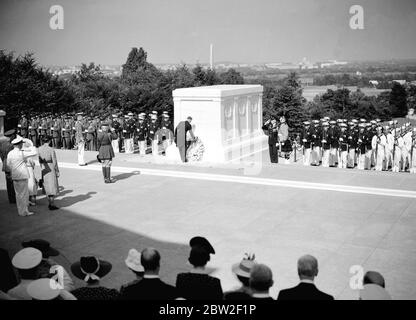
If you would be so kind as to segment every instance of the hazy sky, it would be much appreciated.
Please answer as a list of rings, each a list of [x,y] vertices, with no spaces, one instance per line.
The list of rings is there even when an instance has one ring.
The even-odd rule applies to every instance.
[[[40,63],[46,65],[76,64],[93,61],[102,64],[123,64],[131,47],[143,47],[148,53],[148,60],[153,63],[208,62],[210,42],[214,44],[214,61],[256,62],[290,61],[297,62],[306,57],[312,61],[327,59],[364,60],[371,59],[416,58],[416,0],[218,0],[0,0],[0,48],[20,54],[32,50]],[[49,8],[56,3],[64,7],[64,30],[50,30],[49,25]],[[355,3],[364,7],[364,30],[352,30],[349,26],[349,7]]]

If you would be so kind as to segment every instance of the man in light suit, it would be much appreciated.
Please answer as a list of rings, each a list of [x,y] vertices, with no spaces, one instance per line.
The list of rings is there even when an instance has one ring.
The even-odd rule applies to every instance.
[[[83,133],[84,131],[84,126],[82,121],[83,117],[82,117],[81,113],[79,113],[77,118],[78,120],[75,124],[75,136],[78,152],[78,165],[83,166],[87,165],[85,161],[84,155],[85,151],[85,141]]]
[[[280,291],[277,300],[334,300],[333,296],[327,294],[321,291],[316,287],[314,283],[314,279],[318,274],[318,262],[316,258],[310,255],[304,255],[298,259],[298,274],[300,279],[300,283],[295,287],[283,290]]]

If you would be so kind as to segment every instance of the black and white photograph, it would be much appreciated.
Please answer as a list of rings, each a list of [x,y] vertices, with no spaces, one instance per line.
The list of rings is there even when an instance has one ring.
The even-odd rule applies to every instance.
[[[0,266],[0,300],[31,300],[138,301],[136,306],[158,306],[146,319],[190,319],[202,316],[259,319],[260,302],[279,308],[279,301],[336,300],[416,300],[416,0],[403,0],[0,0]]]

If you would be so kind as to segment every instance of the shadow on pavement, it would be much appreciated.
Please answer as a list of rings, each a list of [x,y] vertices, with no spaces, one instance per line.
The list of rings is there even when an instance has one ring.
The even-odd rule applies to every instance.
[[[60,251],[60,255],[53,258],[69,272],[74,280],[76,288],[84,284],[74,276],[70,272],[70,265],[82,256],[89,255],[95,255],[112,263],[113,267],[111,273],[102,279],[102,284],[109,287],[119,289],[121,285],[134,280],[134,274],[125,266],[125,260],[130,249],[135,248],[140,251],[146,247],[156,248],[161,253],[161,278],[174,286],[177,274],[188,270],[187,261],[190,249],[187,244],[181,244],[156,240],[152,236],[151,231],[146,235],[138,233],[79,214],[65,208],[74,203],[90,198],[96,192],[89,192],[85,195],[64,198],[55,202],[61,209],[53,212],[49,211],[43,204],[34,208],[35,215],[27,217],[18,216],[16,206],[8,203],[6,190],[0,190],[0,247],[6,249],[11,257],[21,248],[21,242],[37,238],[44,239],[50,242],[52,246]]]

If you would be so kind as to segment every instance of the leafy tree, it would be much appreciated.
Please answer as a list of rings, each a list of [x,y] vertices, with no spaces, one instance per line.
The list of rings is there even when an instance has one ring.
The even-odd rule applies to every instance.
[[[219,76],[221,84],[244,84],[244,79],[242,75],[234,69],[232,68],[231,68],[226,71],[226,72],[219,74]]]
[[[403,86],[396,82],[394,82],[392,89],[390,93],[390,100],[389,100],[391,111],[392,109],[392,116],[395,117],[402,117],[406,115],[407,113],[407,95],[406,90]]]

